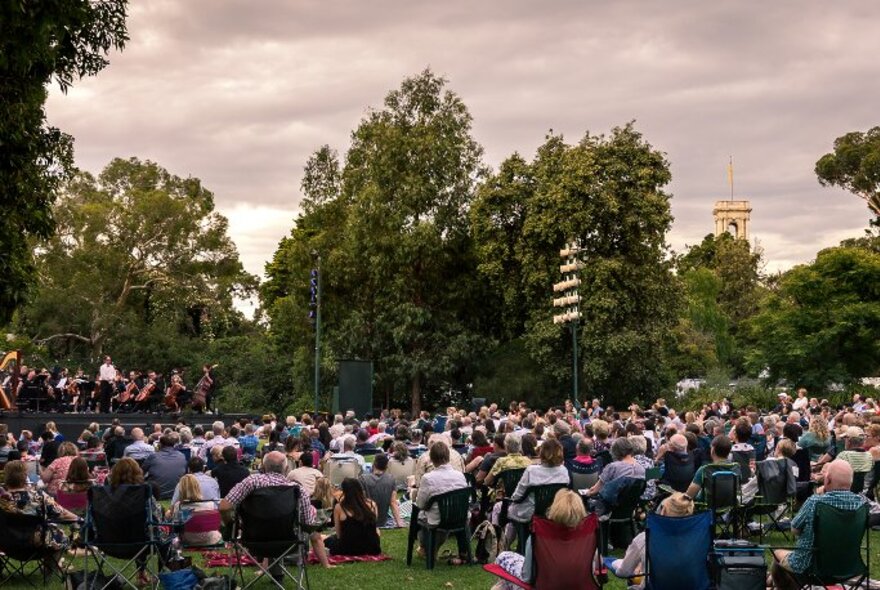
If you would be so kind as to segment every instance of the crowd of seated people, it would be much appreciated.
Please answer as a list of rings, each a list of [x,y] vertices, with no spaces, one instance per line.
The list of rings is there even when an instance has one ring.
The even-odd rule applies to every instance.
[[[502,409],[494,404],[472,412],[450,408],[444,416],[386,411],[375,417],[357,417],[351,412],[330,417],[306,415],[280,420],[271,415],[230,424],[193,425],[181,420],[176,425],[125,428],[117,422],[106,425],[90,424],[74,442],[66,441],[51,422],[36,436],[27,430],[14,434],[0,423],[0,462],[11,466],[4,485],[9,493],[30,490],[51,502],[60,492],[80,493],[95,485],[142,481],[153,486],[156,499],[172,501],[171,510],[159,517],[174,519],[203,510],[218,509],[227,514],[253,490],[266,485],[294,485],[302,488],[303,524],[310,528],[308,539],[322,564],[329,565],[328,555],[381,553],[381,528],[406,526],[404,503],[426,508],[432,495],[470,487],[487,502],[487,516],[493,523],[527,523],[535,510],[528,488],[548,484],[568,485],[584,475],[592,482],[577,495],[586,510],[607,514],[621,486],[631,480],[645,480],[649,470],[658,472],[641,497],[671,516],[689,500],[704,502],[707,479],[714,470],[737,472],[744,504],[750,504],[757,492],[758,463],[771,458],[784,459],[784,467],[805,489],[803,498],[840,496],[842,463],[864,484],[851,494],[862,501],[875,501],[876,467],[880,458],[880,411],[874,401],[857,399],[838,409],[823,401],[810,399],[797,411],[791,399],[782,396],[775,409],[733,408],[726,399],[696,411],[678,413],[661,400],[646,409],[633,405],[623,414],[595,400],[578,410],[570,405],[545,411],[534,410],[521,403]],[[437,523],[436,507],[420,511],[419,518],[428,527]],[[790,521],[804,539],[805,515]],[[797,556],[781,563],[796,572],[803,560]],[[504,484],[513,474],[519,477],[505,499]],[[513,538],[509,528],[501,535],[509,542]],[[454,562],[465,560],[461,550]]]

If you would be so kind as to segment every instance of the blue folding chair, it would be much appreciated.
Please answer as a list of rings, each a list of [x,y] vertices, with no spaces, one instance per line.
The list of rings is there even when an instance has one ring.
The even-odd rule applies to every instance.
[[[645,535],[646,566],[644,574],[647,578],[645,586],[647,590],[709,590],[711,586],[708,561],[712,545],[712,512],[704,511],[685,518],[665,517],[653,512],[648,514]],[[612,558],[605,558],[605,563],[613,574],[618,575],[611,567]]]

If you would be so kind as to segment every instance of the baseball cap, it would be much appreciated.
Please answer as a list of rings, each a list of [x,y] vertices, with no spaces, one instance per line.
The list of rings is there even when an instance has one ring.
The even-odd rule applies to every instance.
[[[855,426],[849,426],[841,436],[842,437],[859,439],[865,437],[865,433],[863,429],[859,427]]]

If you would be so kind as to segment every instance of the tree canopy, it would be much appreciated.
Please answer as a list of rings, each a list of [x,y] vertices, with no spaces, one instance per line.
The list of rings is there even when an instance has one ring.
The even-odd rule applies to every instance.
[[[243,319],[233,307],[234,296],[246,297],[256,286],[256,278],[244,272],[235,247],[227,235],[228,221],[214,210],[213,195],[195,178],[178,178],[151,161],[114,159],[98,177],[82,172],[67,184],[55,208],[57,232],[37,246],[36,257],[40,286],[30,304],[23,309],[19,324],[37,343],[50,344],[66,352],[81,344],[96,358],[108,345],[120,346],[120,339],[137,336],[138,329],[155,324],[172,326],[172,333],[208,337],[229,334]]]
[[[880,365],[880,341],[876,338],[880,330],[880,254],[862,248],[838,247],[821,251],[813,263],[797,266],[781,277],[777,291],[769,295],[761,310],[750,322],[754,344],[748,358],[754,371],[768,369],[771,380],[781,377],[822,391],[831,383],[849,384],[864,376],[876,375]]]
[[[69,177],[73,166],[73,138],[46,124],[45,104],[48,84],[54,79],[64,92],[79,78],[96,74],[108,64],[106,56],[113,48],[121,49],[128,39],[126,24],[127,0],[60,0],[53,2],[5,2],[0,5],[0,155],[0,202],[3,212],[0,221],[0,324],[9,321],[14,310],[25,302],[35,278],[30,238],[49,238],[54,228],[52,207],[58,190]]]
[[[853,193],[865,201],[876,219],[880,218],[880,127],[875,127],[865,132],[851,132],[837,138],[834,143],[834,150],[823,156],[817,161],[815,169],[819,182],[823,185],[838,186]]]

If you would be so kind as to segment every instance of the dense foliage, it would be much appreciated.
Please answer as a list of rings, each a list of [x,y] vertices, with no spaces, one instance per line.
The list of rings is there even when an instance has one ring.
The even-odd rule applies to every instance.
[[[836,139],[833,152],[826,154],[819,159],[815,168],[820,184],[842,187],[864,200],[873,214],[875,224],[880,216],[880,127],[875,127],[865,132],[850,132]]]
[[[108,64],[106,56],[112,48],[121,49],[127,40],[125,0],[59,0],[54,2],[12,1],[0,2],[0,148],[0,255],[0,323],[6,323],[13,313],[26,299],[35,278],[30,238],[48,238],[53,232],[53,205],[59,188],[70,174],[73,162],[73,138],[46,124],[45,104],[48,84],[54,79],[64,91],[79,77],[95,75]]]

